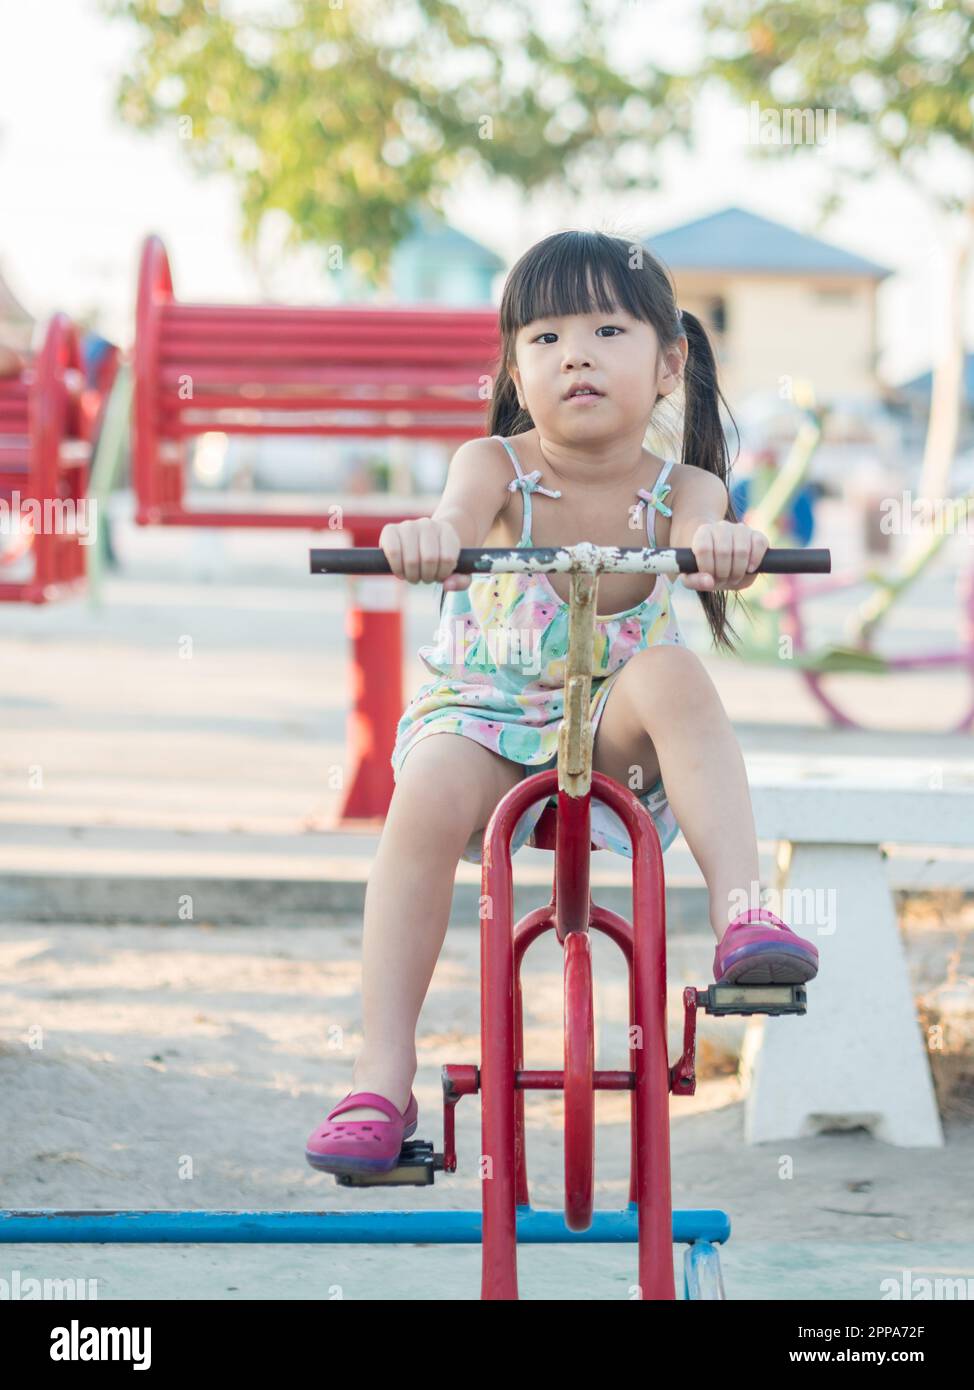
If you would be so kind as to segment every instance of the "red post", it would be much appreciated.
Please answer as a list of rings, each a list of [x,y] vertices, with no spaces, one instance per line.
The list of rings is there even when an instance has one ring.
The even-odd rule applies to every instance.
[[[352,698],[347,727],[353,772],[341,807],[339,823],[383,820],[395,787],[391,761],[397,725],[403,709],[403,581],[391,576],[350,576],[346,631],[352,642]],[[389,518],[378,518],[370,527],[356,523],[353,542],[357,546],[378,546],[378,536]]]
[[[346,614],[346,633],[352,639],[351,704],[346,731],[352,768],[350,781],[335,826],[350,829],[377,826],[384,821],[395,785],[391,762],[397,727],[403,708],[403,629],[405,582],[392,575],[349,577],[349,607]],[[401,511],[393,515],[359,513],[341,518],[341,529],[349,534],[355,547],[376,547],[385,524],[423,517],[427,512]]]
[[[336,824],[347,829],[383,821],[395,787],[391,761],[397,726],[403,710],[403,625],[405,582],[390,575],[348,577],[349,606],[346,615],[346,632],[352,641],[351,704],[346,728],[352,771]],[[341,529],[349,534],[355,547],[375,547],[386,524],[427,514],[410,512],[391,516],[359,514],[343,517]]]

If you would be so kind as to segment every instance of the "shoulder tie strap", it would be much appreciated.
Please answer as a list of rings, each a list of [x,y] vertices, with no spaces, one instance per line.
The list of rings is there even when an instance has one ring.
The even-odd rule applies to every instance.
[[[637,495],[640,500],[635,504],[634,511],[637,518],[641,517],[645,508],[649,505],[667,517],[672,517],[672,509],[661,500],[671,491],[671,486],[668,482],[661,484],[659,480],[652,491],[641,488],[637,490]]]
[[[541,471],[535,470],[528,474],[521,474],[517,477],[510,480],[507,486],[509,491],[513,492],[522,487],[528,493],[538,492],[553,498],[561,498],[561,490],[550,490],[540,485]]]

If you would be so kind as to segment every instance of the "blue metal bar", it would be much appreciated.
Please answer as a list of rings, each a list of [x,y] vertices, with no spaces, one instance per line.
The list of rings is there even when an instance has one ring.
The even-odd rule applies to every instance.
[[[317,1211],[76,1211],[42,1208],[0,1211],[0,1243],[208,1243],[380,1244],[391,1243],[480,1244],[482,1212],[478,1211],[321,1212]],[[518,1243],[612,1243],[637,1241],[637,1207],[632,1203],[626,1210],[595,1212],[591,1228],[581,1233],[567,1230],[562,1212],[517,1208]],[[730,1219],[720,1210],[673,1211],[673,1240],[677,1243],[726,1241],[730,1234]]]

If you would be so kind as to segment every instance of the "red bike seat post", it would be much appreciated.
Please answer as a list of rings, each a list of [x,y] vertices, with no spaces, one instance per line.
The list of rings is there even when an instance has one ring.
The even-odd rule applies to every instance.
[[[570,932],[588,930],[591,908],[590,878],[591,812],[591,795],[589,791],[580,796],[573,796],[560,788],[558,794],[558,808],[555,855],[555,928],[559,941],[563,943]]]
[[[564,718],[558,737],[558,822],[555,864],[556,933],[561,943],[571,931],[588,931],[591,907],[590,886],[590,857],[591,785],[593,741],[590,706],[598,574],[579,570],[571,575],[568,648],[565,681]]]

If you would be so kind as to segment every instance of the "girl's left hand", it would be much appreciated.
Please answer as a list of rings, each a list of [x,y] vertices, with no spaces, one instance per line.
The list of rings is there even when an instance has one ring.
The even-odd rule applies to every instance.
[[[691,590],[712,591],[717,589],[740,590],[749,587],[757,577],[756,570],[769,546],[769,540],[765,535],[744,523],[724,521],[702,524],[696,529],[690,544],[698,565],[698,573],[681,575],[683,585]]]

